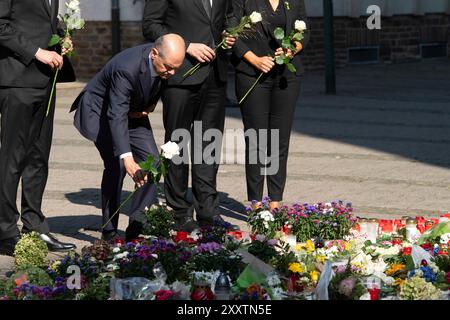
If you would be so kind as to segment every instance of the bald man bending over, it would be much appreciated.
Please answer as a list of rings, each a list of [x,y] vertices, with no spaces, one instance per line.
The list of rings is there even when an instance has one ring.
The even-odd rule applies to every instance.
[[[146,159],[148,154],[152,154],[157,160],[158,151],[147,114],[153,110],[159,98],[160,90],[160,80],[170,78],[182,64],[185,56],[185,44],[183,39],[175,34],[168,34],[158,38],[155,42],[127,49],[113,57],[103,68],[86,86],[74,102],[71,111],[76,110],[74,118],[74,125],[84,137],[94,142],[104,162],[104,168],[101,189],[103,222],[102,239],[109,241],[115,238],[117,234],[119,215],[112,217],[121,203],[121,194],[124,177],[127,173],[140,188],[136,192],[133,197],[129,214],[130,218],[126,234],[126,241],[136,238],[142,230],[142,226],[137,219],[146,206],[150,206],[157,201],[156,185],[146,183],[146,178],[138,164]]]

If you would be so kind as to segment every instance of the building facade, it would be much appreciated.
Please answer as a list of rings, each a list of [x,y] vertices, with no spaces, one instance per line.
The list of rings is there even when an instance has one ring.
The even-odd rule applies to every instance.
[[[357,63],[394,63],[407,60],[416,60],[434,57],[450,57],[450,0],[334,0],[334,26],[335,60],[337,67]],[[112,55],[111,0],[80,0],[83,18],[87,21],[85,29],[77,32],[73,38],[78,56],[72,59],[79,79],[89,78],[99,70]],[[324,48],[323,0],[305,0],[308,14],[311,37],[310,43],[304,54],[305,68],[310,69],[323,68],[325,56]],[[141,29],[144,0],[120,0],[120,36],[122,49],[130,47],[144,42]],[[373,13],[367,9],[374,4],[380,8],[380,29],[369,29],[366,22]],[[60,0],[62,11],[64,1]],[[279,0],[286,2],[295,0]]]

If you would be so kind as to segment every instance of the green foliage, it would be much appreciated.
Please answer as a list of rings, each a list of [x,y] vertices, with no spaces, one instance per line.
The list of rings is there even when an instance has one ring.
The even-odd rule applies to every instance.
[[[76,294],[75,299],[78,300],[107,300],[110,296],[110,276],[101,275],[90,283],[80,292]]]
[[[52,34],[52,35],[49,41],[48,46],[48,47],[52,47],[56,45],[61,41],[61,37],[60,36],[56,34]]]
[[[172,211],[169,210],[168,207],[162,204],[154,204],[143,213],[139,219],[143,226],[143,234],[152,236],[159,237],[169,238],[172,227],[174,223],[174,219]]]
[[[440,270],[446,272],[450,272],[450,256],[448,255],[439,255],[434,257],[434,263],[438,266]]]
[[[254,240],[248,247],[248,252],[252,254],[260,259],[266,263],[271,263],[271,261],[275,259],[278,255],[278,253],[273,245],[269,245],[267,241],[262,241]]]
[[[23,234],[16,246],[14,254],[15,256],[15,263],[17,267],[24,266],[46,267],[47,263],[46,259],[48,252],[48,248],[45,242],[39,238],[39,234],[35,232],[32,232],[27,234]]]

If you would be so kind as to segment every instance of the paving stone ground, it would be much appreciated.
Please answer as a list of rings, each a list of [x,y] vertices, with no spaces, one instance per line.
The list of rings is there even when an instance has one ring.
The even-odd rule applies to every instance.
[[[330,201],[340,199],[353,202],[356,215],[376,217],[396,217],[406,215],[438,216],[450,209],[450,59],[436,59],[402,64],[357,66],[337,70],[337,96],[324,95],[324,75],[322,71],[310,71],[304,77],[301,96],[298,103],[290,145],[288,175],[284,203]],[[101,212],[99,195],[102,172],[101,160],[93,144],[82,137],[72,125],[73,115],[68,113],[69,107],[85,83],[78,82],[58,86],[54,139],[50,162],[50,173],[43,206],[53,232],[62,240],[75,242],[79,249],[100,237]],[[217,180],[224,218],[245,228],[246,185],[242,157],[244,149],[241,145],[225,149],[226,161],[220,168]],[[226,129],[242,129],[242,122],[233,92],[233,84],[230,80],[229,89],[230,102],[225,125]],[[158,146],[163,143],[162,109],[160,104],[150,118]],[[0,272],[10,267],[11,259],[0,256]],[[121,215],[120,228],[123,232],[128,222],[127,215]],[[124,195],[132,190],[132,182],[127,178],[124,187]],[[232,161],[232,153],[236,155],[237,161]]]

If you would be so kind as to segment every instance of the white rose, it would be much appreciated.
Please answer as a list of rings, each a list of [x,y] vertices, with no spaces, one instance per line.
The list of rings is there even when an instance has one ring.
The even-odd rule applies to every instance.
[[[73,15],[68,18],[66,22],[67,28],[70,30],[78,30],[83,28],[85,23],[84,19],[81,19],[80,16],[76,15]]]
[[[297,20],[296,19],[294,28],[299,31],[303,31],[307,29],[306,23],[302,20]]]
[[[174,155],[179,155],[180,151],[178,144],[174,142],[170,141],[165,144],[161,146],[161,148],[163,152],[163,156],[167,159],[172,159]]]
[[[262,21],[262,17],[261,14],[255,11],[249,16],[251,17],[249,17],[252,24],[255,24]]]
[[[79,5],[80,7],[80,2],[77,0],[74,0],[70,1],[67,5],[68,9],[75,11],[79,11],[80,10]]]
[[[114,252],[112,253],[116,253],[120,252],[120,248],[116,247],[112,250]]]

